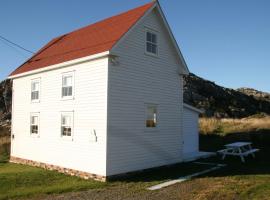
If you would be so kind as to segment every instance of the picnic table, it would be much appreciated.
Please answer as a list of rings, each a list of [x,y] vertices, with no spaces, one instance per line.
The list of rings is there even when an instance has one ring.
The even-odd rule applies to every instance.
[[[255,152],[259,151],[259,149],[256,149],[252,148],[252,143],[250,142],[235,142],[230,144],[224,145],[226,148],[219,151],[217,152],[220,153],[222,156],[223,161],[227,155],[235,156],[239,156],[240,157],[242,162],[245,162],[245,157],[249,156],[247,155],[252,155],[255,159]]]

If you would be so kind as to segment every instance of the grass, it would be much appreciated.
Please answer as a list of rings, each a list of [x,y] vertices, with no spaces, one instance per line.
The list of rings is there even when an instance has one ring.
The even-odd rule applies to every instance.
[[[75,177],[68,176],[56,172],[28,166],[16,164],[2,162],[0,165],[0,199],[8,199],[18,197],[28,197],[38,195],[56,193],[61,193],[71,191],[76,191],[88,189],[99,188],[103,187],[107,184],[92,180],[85,180]]]
[[[246,133],[250,132],[269,131],[270,133],[270,116],[265,116],[257,115],[255,116],[246,118],[238,119],[233,119],[225,118],[221,119],[213,118],[201,118],[199,122],[201,135],[202,134],[219,134],[224,135],[232,133]]]

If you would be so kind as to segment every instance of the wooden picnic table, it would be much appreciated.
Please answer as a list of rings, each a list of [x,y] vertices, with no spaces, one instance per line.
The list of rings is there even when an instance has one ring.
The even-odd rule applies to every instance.
[[[250,142],[235,142],[233,143],[224,145],[226,148],[222,150],[218,151],[218,153],[222,154],[222,159],[224,160],[227,155],[235,156],[239,156],[240,157],[242,162],[245,162],[245,157],[249,156],[247,155],[252,155],[255,159],[255,152],[259,151],[259,149],[256,149],[252,148],[252,143]]]

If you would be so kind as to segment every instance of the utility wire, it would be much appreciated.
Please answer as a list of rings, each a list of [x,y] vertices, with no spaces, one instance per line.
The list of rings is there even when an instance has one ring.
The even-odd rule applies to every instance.
[[[11,41],[0,35],[0,39],[1,39],[19,48],[29,53],[33,54],[35,53],[31,51],[26,49],[23,47]]]

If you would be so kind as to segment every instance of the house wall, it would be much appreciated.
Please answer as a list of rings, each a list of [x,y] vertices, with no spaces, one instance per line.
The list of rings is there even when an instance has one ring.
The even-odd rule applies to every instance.
[[[175,163],[182,161],[182,111],[183,107],[182,96],[182,78],[179,74],[179,68],[181,65],[171,41],[158,13],[154,11],[141,20],[129,33],[112,51],[112,53],[118,55],[119,65],[109,64],[108,117],[108,135],[107,158],[107,175],[113,175],[148,168]],[[158,57],[150,56],[145,54],[145,27],[158,31],[159,45],[159,53]],[[145,103],[150,103],[158,105],[158,127],[155,131],[145,128]]]
[[[184,107],[184,118],[183,122],[184,140],[184,157],[190,157],[191,154],[195,154],[199,152],[199,136],[198,119],[199,113],[188,108]]]
[[[107,91],[108,69],[108,59],[105,58],[79,64],[19,78],[13,80],[13,104],[12,127],[12,133],[15,137],[12,141],[11,156],[35,161],[101,175],[106,175],[106,156],[107,112]],[[61,100],[62,73],[74,71],[75,77],[75,96],[74,100]],[[74,131],[72,140],[66,140],[61,137],[60,129],[61,123],[61,111],[74,111]],[[30,97],[31,91],[31,79],[41,78],[41,99],[40,103],[31,103]],[[30,135],[30,112],[40,112],[40,137],[35,137]],[[91,130],[96,129],[97,142],[91,141]]]

